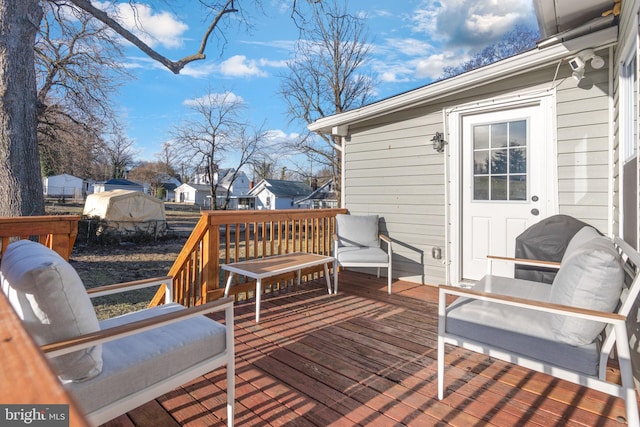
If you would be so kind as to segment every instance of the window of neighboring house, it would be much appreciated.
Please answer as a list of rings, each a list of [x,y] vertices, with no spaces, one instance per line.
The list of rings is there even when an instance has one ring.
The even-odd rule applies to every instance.
[[[268,196],[266,200],[266,206],[269,207],[271,206],[271,196]]]

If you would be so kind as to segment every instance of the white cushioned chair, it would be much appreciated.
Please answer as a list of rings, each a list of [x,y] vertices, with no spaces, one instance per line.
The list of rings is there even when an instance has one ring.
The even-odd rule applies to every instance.
[[[379,219],[378,215],[356,215],[336,214],[336,233],[334,237],[334,293],[338,292],[338,267],[377,267],[377,277],[380,277],[380,267],[387,267],[388,293],[391,294],[392,284],[392,243],[388,236],[380,233],[378,225]],[[385,242],[387,246],[386,253],[381,247],[381,241]]]
[[[95,288],[87,292],[79,276],[72,266],[56,253],[43,245],[26,240],[10,243],[2,258],[0,269],[3,290],[28,331],[47,356],[60,379],[71,393],[91,423],[97,425],[102,424],[217,368],[226,365],[227,381],[227,408],[228,426],[233,425],[234,409],[234,365],[233,300],[229,298],[189,308],[171,302],[170,277],[165,277]],[[166,286],[166,304],[98,322],[90,298],[157,285]],[[204,314],[225,311],[225,323],[214,321]]]
[[[638,296],[640,292],[640,255],[621,239],[604,237],[591,227],[585,226],[571,240],[560,263],[489,257],[488,273],[472,290],[440,285],[439,298],[438,348],[438,398],[444,398],[445,344],[458,346],[601,391],[625,399],[628,426],[640,426],[636,391],[634,387],[634,372],[640,375],[640,364],[638,358]],[[494,259],[522,264],[558,268],[553,284],[491,275],[491,264]],[[621,384],[606,381],[607,360],[613,354],[614,346],[620,369]],[[459,297],[452,302],[450,296]]]

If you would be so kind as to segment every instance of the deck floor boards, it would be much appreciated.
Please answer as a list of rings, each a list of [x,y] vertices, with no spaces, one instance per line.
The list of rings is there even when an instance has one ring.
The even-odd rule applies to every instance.
[[[386,293],[386,279],[364,274],[341,272],[339,295],[327,295],[324,279],[304,284],[296,289],[268,294],[263,298],[260,323],[255,324],[255,306],[253,301],[238,303],[235,308],[236,354],[236,426],[349,426],[360,425],[393,426],[403,425],[412,426],[448,425],[455,426],[621,426],[617,418],[625,414],[623,400],[459,348],[448,347],[446,354],[446,393],[442,402],[437,399],[436,345],[437,333],[437,288],[396,281],[391,296]],[[108,427],[175,425],[202,426],[226,426],[225,369],[219,369],[108,423]]]

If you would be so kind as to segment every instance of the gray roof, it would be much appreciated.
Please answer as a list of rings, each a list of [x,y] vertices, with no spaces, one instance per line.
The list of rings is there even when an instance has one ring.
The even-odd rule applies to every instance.
[[[309,195],[313,191],[310,185],[302,182],[268,179],[263,181],[267,184],[267,188],[277,197],[300,197]]]

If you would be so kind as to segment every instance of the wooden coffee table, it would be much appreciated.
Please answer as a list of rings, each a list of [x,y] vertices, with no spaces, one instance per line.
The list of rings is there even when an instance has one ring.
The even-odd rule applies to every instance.
[[[331,286],[328,268],[328,264],[333,263],[334,258],[330,256],[325,256],[311,253],[298,252],[288,254],[273,256],[223,265],[219,268],[230,272],[225,288],[224,297],[228,296],[229,291],[233,278],[234,274],[247,276],[256,280],[256,322],[259,322],[262,287],[261,282],[263,278],[267,278],[290,272],[297,271],[297,283],[300,284],[301,274],[301,269],[320,265],[324,265],[324,271],[327,284],[328,293],[331,294]]]

